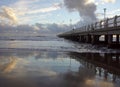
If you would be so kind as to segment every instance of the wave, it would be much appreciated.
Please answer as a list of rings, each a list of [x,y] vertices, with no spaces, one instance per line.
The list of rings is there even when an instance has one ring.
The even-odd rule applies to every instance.
[[[118,49],[109,49],[106,47],[98,45],[94,45],[83,43],[75,42],[71,41],[56,37],[40,37],[35,37],[37,40],[32,37],[35,40],[29,39],[31,40],[27,39],[29,40],[0,40],[0,50],[27,50],[31,51],[29,50],[33,51],[31,50],[42,51],[53,51],[72,52],[87,53],[87,52],[94,53],[120,53],[120,50]],[[38,38],[41,38],[39,40]]]

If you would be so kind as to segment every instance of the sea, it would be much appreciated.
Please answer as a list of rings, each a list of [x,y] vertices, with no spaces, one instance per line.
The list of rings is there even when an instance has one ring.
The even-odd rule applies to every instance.
[[[7,37],[3,36],[4,37],[0,37],[0,87],[120,87],[120,49],[111,49],[104,46],[98,45],[93,45],[86,43],[76,42],[57,37],[58,36],[11,36]]]

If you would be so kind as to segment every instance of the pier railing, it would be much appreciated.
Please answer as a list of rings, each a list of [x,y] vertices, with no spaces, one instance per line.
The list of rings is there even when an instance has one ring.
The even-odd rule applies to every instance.
[[[67,32],[64,32],[64,33],[57,35],[60,36],[73,35],[81,33],[85,32],[83,33],[87,33],[95,31],[97,33],[96,31],[106,31],[107,32],[109,30],[115,31],[117,28],[117,30],[120,29],[120,14],[118,17],[117,15],[112,18],[106,18],[105,20],[101,20],[101,21],[86,25],[87,26],[83,26],[79,28],[73,29]],[[113,34],[118,34],[120,31],[118,33],[117,31]]]
[[[106,20],[102,20],[98,22],[95,22],[95,23],[84,26],[81,27],[76,29],[72,30],[72,32],[75,31],[73,32],[82,31],[88,31],[100,29],[105,29],[119,27],[120,25],[120,16],[115,16],[112,18],[107,18]]]

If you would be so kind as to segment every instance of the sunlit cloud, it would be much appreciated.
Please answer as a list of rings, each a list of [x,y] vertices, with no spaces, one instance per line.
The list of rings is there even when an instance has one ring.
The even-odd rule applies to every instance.
[[[37,20],[39,15],[39,20],[45,18],[43,19],[47,20],[47,18],[49,15],[48,14],[54,11],[56,11],[60,9],[61,9],[62,5],[59,3],[52,3],[52,5],[47,5],[41,6],[37,3],[43,2],[39,0],[19,0],[14,3],[10,4],[10,8],[11,6],[12,10],[13,8],[15,13],[19,19],[19,24],[21,24],[26,23],[24,24],[28,23],[32,23],[32,24],[36,22],[39,22]],[[43,16],[44,15],[46,16]]]
[[[41,29],[37,26],[33,26],[33,28],[36,32],[37,31]]]
[[[99,5],[103,5],[107,4],[112,3],[112,4],[116,2],[116,0],[95,0],[94,3],[98,6]]]
[[[115,3],[117,1],[115,0],[102,0],[102,2],[109,3]]]
[[[9,7],[3,6],[5,7],[1,7],[0,10],[0,17],[5,23],[7,21],[12,24],[17,24],[18,20],[18,18],[17,18],[15,13],[13,9]]]
[[[30,8],[30,7],[34,5],[35,7],[34,3],[40,1],[38,0],[18,0],[18,1],[10,5],[10,7],[14,8],[14,9],[17,13],[19,15],[25,15],[27,11],[28,12]]]
[[[86,0],[85,5],[87,5],[91,3],[95,3],[95,0]]]

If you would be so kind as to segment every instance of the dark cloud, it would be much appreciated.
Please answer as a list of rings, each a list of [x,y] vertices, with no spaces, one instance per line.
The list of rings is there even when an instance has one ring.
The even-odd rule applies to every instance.
[[[91,0],[73,0],[75,1],[71,0],[64,0],[64,4],[69,11],[78,11],[80,15],[80,16],[83,20],[88,22],[89,20],[89,22],[94,21],[96,21],[96,17],[95,13],[96,9],[96,5],[92,2],[89,1]]]
[[[37,23],[36,26],[40,28],[40,31],[38,32],[43,33],[52,34],[56,34],[64,32],[69,30],[70,29],[68,25],[61,25],[53,23],[54,24],[41,24]]]
[[[54,23],[52,24],[42,24],[38,23],[34,25],[21,25],[15,26],[4,24],[0,24],[0,34],[3,35],[9,35],[7,34],[14,35],[28,35],[26,36],[33,35],[44,35],[55,34],[53,35],[60,33],[67,31],[68,31],[69,28],[70,30],[69,26],[65,25],[59,25]]]

